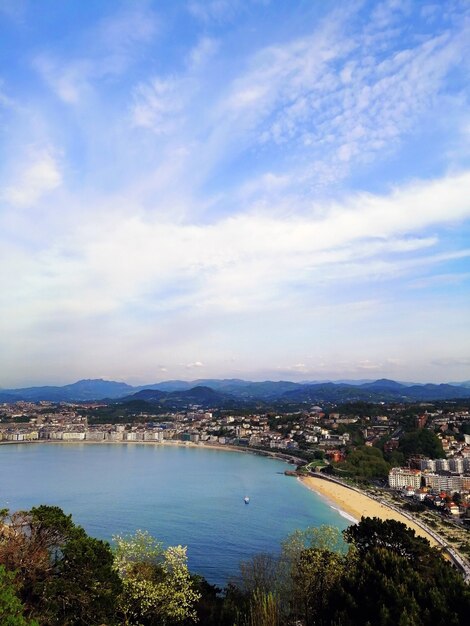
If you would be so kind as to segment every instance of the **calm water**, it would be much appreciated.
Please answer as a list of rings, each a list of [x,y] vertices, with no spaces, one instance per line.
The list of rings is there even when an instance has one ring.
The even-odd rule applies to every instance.
[[[222,584],[237,571],[239,561],[257,552],[276,552],[281,541],[294,529],[329,523],[343,529],[350,523],[296,480],[283,474],[288,465],[280,461],[236,452],[179,447],[142,445],[31,444],[0,445],[0,508],[26,509],[39,504],[59,505],[93,536],[110,540],[113,534],[145,529],[167,545],[188,545],[189,567],[214,583]],[[250,496],[250,504],[244,505],[244,495]]]

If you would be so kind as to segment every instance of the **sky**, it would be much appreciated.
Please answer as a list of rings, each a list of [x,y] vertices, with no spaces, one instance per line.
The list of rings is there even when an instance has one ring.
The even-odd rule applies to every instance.
[[[81,378],[103,378],[141,384],[162,380],[235,377],[256,380],[392,379],[422,383],[470,380],[470,3],[466,0],[99,0],[92,2],[53,0],[0,0],[0,388],[68,383]]]

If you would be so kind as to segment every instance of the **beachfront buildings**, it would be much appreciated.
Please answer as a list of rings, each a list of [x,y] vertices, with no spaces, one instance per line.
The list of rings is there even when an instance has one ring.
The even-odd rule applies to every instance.
[[[397,467],[391,469],[389,475],[389,487],[395,489],[402,489],[408,487],[415,489],[419,489],[421,485],[421,478],[422,474],[420,470],[409,469],[407,468]]]

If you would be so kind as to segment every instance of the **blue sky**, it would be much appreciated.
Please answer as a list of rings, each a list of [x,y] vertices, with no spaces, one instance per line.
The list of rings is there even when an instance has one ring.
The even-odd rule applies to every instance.
[[[0,387],[69,382],[82,377],[101,377],[138,383],[173,378],[235,377],[304,380],[387,377],[413,381],[470,380],[470,4],[465,0],[434,1],[220,0],[62,2],[58,0],[0,0]]]

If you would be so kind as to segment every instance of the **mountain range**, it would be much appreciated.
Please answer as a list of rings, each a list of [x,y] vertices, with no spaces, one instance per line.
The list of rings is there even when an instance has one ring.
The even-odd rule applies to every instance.
[[[149,385],[132,386],[125,383],[100,379],[87,379],[63,386],[47,386],[0,390],[0,402],[32,401],[75,402],[100,400],[121,401],[141,400],[154,403],[198,404],[202,406],[228,406],[238,402],[276,402],[295,403],[346,402],[360,400],[372,402],[389,401],[401,401],[405,402],[462,399],[470,399],[470,381],[448,384],[422,384],[404,383],[386,379],[364,382],[355,381],[319,382],[264,381],[260,382],[247,381],[239,379],[202,379],[191,381],[171,380]]]

